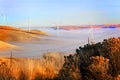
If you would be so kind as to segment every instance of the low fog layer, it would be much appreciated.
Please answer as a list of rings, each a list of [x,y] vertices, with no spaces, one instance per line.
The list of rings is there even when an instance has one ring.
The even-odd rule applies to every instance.
[[[5,52],[0,52],[1,53],[0,56],[10,56],[11,50],[12,52],[14,57],[41,57],[44,53],[49,52],[55,52],[70,53],[74,53],[76,48],[81,45],[81,46],[88,43],[88,38],[89,36],[89,41],[92,42],[98,42],[111,37],[119,37],[120,31],[120,29],[118,28],[100,28],[88,29],[72,30],[60,30],[58,31],[52,28],[36,28],[38,29],[46,32],[52,35],[50,36],[41,36],[41,40],[37,41],[24,43],[18,42],[13,42],[11,43],[19,46],[23,48],[20,50],[13,50],[11,49]]]

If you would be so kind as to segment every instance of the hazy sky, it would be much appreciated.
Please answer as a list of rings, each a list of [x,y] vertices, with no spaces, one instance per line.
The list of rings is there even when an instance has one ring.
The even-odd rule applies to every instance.
[[[46,26],[63,25],[76,25],[93,24],[111,24],[120,23],[120,0],[0,0],[0,24],[6,24],[16,26],[27,26],[28,19],[29,21],[31,26]],[[4,23],[5,21],[6,18],[6,23]]]

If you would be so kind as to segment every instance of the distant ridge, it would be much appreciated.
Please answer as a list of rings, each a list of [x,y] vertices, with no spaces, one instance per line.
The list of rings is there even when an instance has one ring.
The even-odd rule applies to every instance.
[[[84,25],[78,26],[74,25],[76,26],[72,25],[65,26],[63,25],[64,26],[59,26],[60,29],[69,30],[75,30],[89,28],[120,28],[120,24],[106,24],[102,25]]]

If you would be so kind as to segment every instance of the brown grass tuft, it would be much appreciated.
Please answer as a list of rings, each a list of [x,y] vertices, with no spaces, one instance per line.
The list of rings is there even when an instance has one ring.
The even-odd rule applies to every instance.
[[[64,58],[62,57],[64,56],[58,56],[62,58],[55,60],[52,60],[54,59],[49,60],[45,58],[40,59],[36,59],[22,58],[12,58],[12,62],[10,58],[0,58],[0,80],[2,79],[3,80],[8,80],[12,79],[13,80],[13,79],[18,80],[36,80],[55,79],[57,76],[64,62],[62,61],[64,60],[59,60]],[[57,55],[59,54],[57,53],[56,53]]]

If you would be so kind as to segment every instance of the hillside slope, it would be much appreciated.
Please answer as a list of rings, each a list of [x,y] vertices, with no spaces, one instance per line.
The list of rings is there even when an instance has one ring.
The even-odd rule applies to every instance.
[[[0,42],[0,50],[7,50],[12,48],[13,49],[20,49],[20,47],[14,45],[1,41]]]
[[[0,26],[0,40],[3,41],[15,41],[24,42],[34,40],[40,39],[39,36],[38,36],[34,34],[29,33],[24,30],[20,29],[7,26]]]
[[[7,43],[5,42],[12,42],[10,41],[15,42],[28,42],[36,40],[40,40],[40,36],[38,35],[48,35],[48,34],[42,31],[38,30],[30,30],[30,31],[17,28],[9,26],[4,26],[0,25],[0,50],[5,50],[9,48],[9,47],[13,48],[17,48],[17,46]]]

